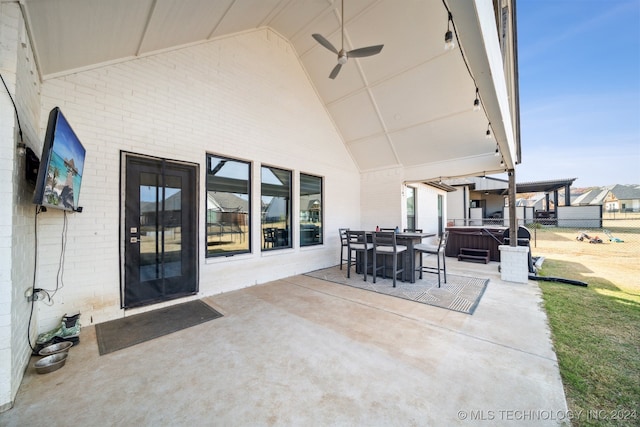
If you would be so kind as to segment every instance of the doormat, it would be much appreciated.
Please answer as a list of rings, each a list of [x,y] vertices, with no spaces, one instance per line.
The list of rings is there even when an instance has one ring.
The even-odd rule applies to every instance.
[[[392,279],[377,277],[376,283],[372,283],[372,277],[368,275],[366,283],[363,279],[363,276],[351,270],[351,278],[347,278],[346,269],[341,270],[336,266],[307,273],[305,275],[332,282],[387,295],[401,298],[421,303],[467,314],[473,314],[489,282],[487,279],[447,274],[447,284],[442,277],[441,287],[438,287],[437,274],[423,273],[423,279],[419,279],[412,283],[398,281],[394,289]]]
[[[100,356],[119,350],[193,326],[221,317],[220,313],[207,304],[200,300],[196,300],[179,304],[98,324],[95,327]]]

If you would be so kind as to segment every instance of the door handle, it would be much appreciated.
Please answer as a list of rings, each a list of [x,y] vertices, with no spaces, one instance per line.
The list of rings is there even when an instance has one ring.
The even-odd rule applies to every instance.
[[[139,243],[140,239],[137,237],[130,237],[130,241],[128,242],[133,243]]]

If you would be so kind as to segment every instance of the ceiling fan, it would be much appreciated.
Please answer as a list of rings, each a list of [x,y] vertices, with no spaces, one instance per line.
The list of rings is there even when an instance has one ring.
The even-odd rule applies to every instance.
[[[340,51],[337,50],[326,38],[319,34],[315,33],[311,35],[316,41],[329,50],[338,55],[337,64],[330,73],[329,78],[335,79],[341,68],[347,61],[349,57],[357,58],[371,56],[380,53],[384,45],[378,45],[355,49],[348,52],[344,50],[344,0],[342,0],[341,13],[341,34],[342,38]]]

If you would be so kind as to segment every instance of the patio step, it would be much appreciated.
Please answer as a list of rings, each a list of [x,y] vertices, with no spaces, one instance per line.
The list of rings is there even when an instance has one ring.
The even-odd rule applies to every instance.
[[[458,256],[458,261],[466,261],[479,262],[481,261],[486,264],[490,261],[490,250],[480,249],[464,248],[460,248]]]

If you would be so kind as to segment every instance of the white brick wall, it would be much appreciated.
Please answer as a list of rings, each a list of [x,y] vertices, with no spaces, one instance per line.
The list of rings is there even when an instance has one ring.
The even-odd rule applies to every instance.
[[[404,177],[401,168],[394,168],[363,174],[361,180],[361,196],[362,228],[368,230],[372,230],[379,226],[383,228],[398,227],[402,228],[406,220],[403,220],[402,213],[398,207],[402,206],[403,200],[402,194],[404,183]]]
[[[12,335],[11,330],[12,304],[11,269],[12,265],[11,250],[11,231],[12,223],[11,206],[7,203],[2,203],[0,207],[0,261],[0,410],[4,410],[10,406],[14,396],[12,392],[12,374],[13,370],[12,355]],[[0,72],[11,93],[15,95],[17,29],[18,25],[17,6],[4,3],[0,3]],[[3,93],[0,97],[0,150],[0,180],[5,183],[13,183],[15,128],[15,120],[13,114],[13,107],[7,95]],[[0,186],[0,199],[5,200],[13,200],[13,185],[5,186]]]
[[[402,168],[392,168],[361,174],[361,210],[362,222],[361,227],[366,230],[373,230],[377,226],[385,228],[397,226],[401,229],[406,228],[407,221],[406,216],[406,200],[404,192],[405,184],[405,178]],[[446,203],[446,194],[420,183],[409,184],[416,188],[417,206],[416,217],[417,228],[421,228],[426,232],[437,233],[438,229],[437,194],[444,194]],[[446,218],[446,206],[444,214]]]
[[[508,282],[523,283],[527,283],[528,281],[529,268],[528,259],[529,247],[525,246],[517,246],[499,245],[500,255],[500,263],[501,279]]]
[[[63,289],[57,293],[53,307],[40,305],[40,331],[47,330],[66,312],[81,310],[81,323],[102,322],[124,315],[119,308],[119,240],[120,150],[197,163],[200,167],[200,182],[205,183],[205,155],[209,152],[253,161],[253,206],[259,206],[259,167],[263,163],[293,170],[296,181],[299,171],[325,177],[325,246],[264,253],[260,253],[259,215],[252,215],[254,254],[221,259],[206,259],[200,247],[200,294],[211,295],[338,263],[339,254],[338,227],[358,224],[360,215],[359,174],[289,44],[270,30],[257,31],[45,81],[42,85],[41,130],[43,134],[48,110],[59,105],[88,152],[79,202],[85,208],[81,214],[70,214]],[[40,237],[39,287],[55,288],[63,217],[61,212],[50,210],[39,216]],[[204,215],[200,211],[200,241],[204,242]],[[205,189],[200,186],[200,208],[204,207]]]
[[[0,180],[12,183],[0,189],[0,196],[5,203],[0,205],[0,292],[0,411],[8,408],[16,394],[31,353],[27,339],[27,327],[31,305],[24,296],[25,291],[32,285],[34,248],[32,189],[24,181],[25,167],[24,158],[16,155],[16,145],[18,141],[18,128],[13,106],[8,96],[4,93],[0,98],[0,142]],[[39,122],[39,83],[31,49],[17,4],[0,3],[0,70],[17,107],[24,140],[30,148],[38,138],[36,130]],[[35,315],[30,337],[35,338],[37,320]],[[4,85],[0,90],[5,91]]]

